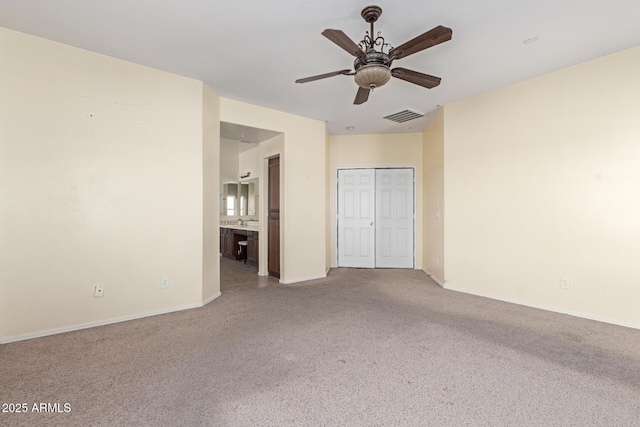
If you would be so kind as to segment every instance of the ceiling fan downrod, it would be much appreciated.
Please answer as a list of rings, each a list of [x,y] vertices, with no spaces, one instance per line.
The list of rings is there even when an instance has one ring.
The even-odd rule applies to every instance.
[[[380,53],[385,45],[384,39],[379,33],[376,37],[374,30],[374,24],[382,13],[382,9],[377,6],[367,6],[362,10],[361,15],[365,21],[370,24],[370,32],[366,34],[360,44],[363,49],[367,54],[372,48],[375,52],[375,46],[380,44]]]

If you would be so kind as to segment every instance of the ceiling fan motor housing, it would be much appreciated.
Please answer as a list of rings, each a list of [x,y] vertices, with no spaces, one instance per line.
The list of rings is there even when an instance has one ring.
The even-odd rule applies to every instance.
[[[357,58],[354,62],[354,67],[355,71],[354,80],[359,87],[366,89],[373,89],[384,85],[390,80],[391,76],[390,63],[388,55],[382,52],[379,52],[374,49],[370,49],[367,53],[365,59]]]

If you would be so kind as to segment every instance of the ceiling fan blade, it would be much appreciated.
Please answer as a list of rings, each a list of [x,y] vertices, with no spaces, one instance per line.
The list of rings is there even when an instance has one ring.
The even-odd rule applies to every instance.
[[[431,89],[439,85],[441,81],[441,78],[406,69],[404,68],[394,68],[392,71],[392,76],[409,82],[418,85]]]
[[[325,29],[321,34],[355,57],[359,57],[364,59],[366,56],[365,52],[341,30],[331,29]]]
[[[371,90],[360,87],[359,87],[358,91],[354,100],[354,105],[358,105],[362,104],[367,101]]]
[[[305,78],[298,79],[294,82],[299,83],[304,83],[335,76],[347,74],[351,72],[350,68],[345,70],[341,70],[318,75]]]
[[[403,58],[449,40],[452,38],[452,29],[442,26],[438,26],[395,48],[389,52],[389,56],[398,59]]]

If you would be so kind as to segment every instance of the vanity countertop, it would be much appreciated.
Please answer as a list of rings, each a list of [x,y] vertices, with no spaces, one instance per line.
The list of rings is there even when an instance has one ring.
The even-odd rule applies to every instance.
[[[229,224],[220,224],[220,228],[234,229],[243,230],[255,231],[259,231],[259,223],[254,223],[256,224],[247,225]]]

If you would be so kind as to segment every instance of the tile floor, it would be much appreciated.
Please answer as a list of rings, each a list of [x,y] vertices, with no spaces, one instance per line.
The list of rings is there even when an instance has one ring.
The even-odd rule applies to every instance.
[[[222,294],[227,293],[255,289],[279,284],[278,279],[270,276],[258,276],[258,268],[252,265],[225,257],[220,257],[220,284]]]

